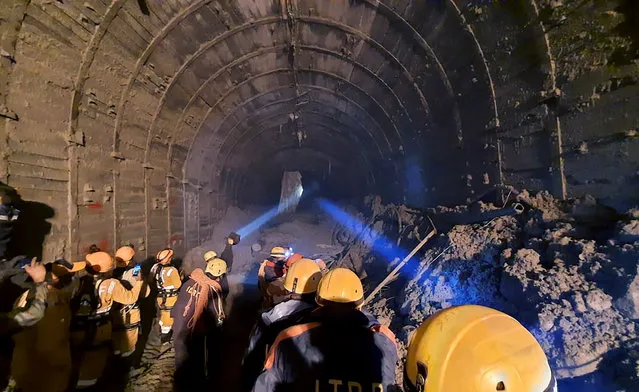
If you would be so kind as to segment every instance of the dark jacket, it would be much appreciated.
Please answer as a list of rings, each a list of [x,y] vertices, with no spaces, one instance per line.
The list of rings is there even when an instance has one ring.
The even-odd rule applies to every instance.
[[[174,319],[173,330],[173,336],[175,355],[174,391],[186,391],[209,390],[208,384],[210,381],[207,376],[213,374],[217,367],[219,349],[222,336],[221,322],[224,316],[223,309],[224,298],[228,292],[228,285],[225,278],[221,279],[212,279],[199,268],[192,272],[189,279],[181,287],[176,303],[171,311],[171,315]],[[198,310],[198,299],[203,295],[207,296],[207,300]]]
[[[220,293],[206,288],[200,291],[209,296],[206,307],[194,326],[190,328],[192,332],[197,333],[206,331],[210,328],[216,327],[218,318],[222,310],[219,303],[223,303],[228,291],[228,285],[226,275],[215,280],[220,284],[222,291]],[[175,333],[185,328],[194,315],[196,307],[196,297],[194,293],[195,287],[198,282],[191,277],[181,286],[176,303],[171,311],[171,315],[174,320],[173,329]],[[221,298],[217,299],[221,294]]]
[[[229,274],[232,268],[233,263],[234,259],[233,250],[233,245],[229,244],[227,242],[224,249],[220,255],[219,258],[220,258],[226,262],[227,266],[227,274]]]
[[[15,225],[21,212],[16,208],[9,204],[0,204],[0,259],[7,258],[7,249],[13,237]]]
[[[395,385],[395,368],[398,356],[394,335],[373,317],[363,312],[354,310],[333,313],[331,309],[321,307],[307,318],[309,322],[288,328],[279,334],[270,350],[264,366],[266,370],[258,377],[253,392],[278,392],[297,391],[334,392],[340,384],[343,389],[350,384],[355,390],[368,391],[386,390]]]
[[[273,343],[278,334],[285,329],[302,322],[303,318],[309,315],[316,307],[313,297],[302,300],[298,299],[293,299],[280,303],[268,311],[261,314],[256,323],[253,329],[243,363],[243,376],[244,390],[250,391],[257,377],[261,371],[269,348]]]

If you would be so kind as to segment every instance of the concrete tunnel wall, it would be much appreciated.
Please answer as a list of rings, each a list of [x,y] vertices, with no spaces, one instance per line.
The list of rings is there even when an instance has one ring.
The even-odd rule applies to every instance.
[[[326,181],[327,187],[357,197],[373,191],[388,199],[422,206],[459,203],[499,182],[535,190],[548,189],[559,198],[590,193],[609,200],[635,197],[639,194],[638,89],[637,37],[630,34],[638,21],[637,4],[630,1],[573,1],[527,0],[509,2],[386,0],[238,0],[3,0],[0,6],[0,115],[6,120],[0,130],[0,180],[18,189],[24,199],[45,203],[55,210],[43,257],[79,257],[93,242],[108,250],[130,241],[148,255],[169,244],[180,252],[208,238],[215,220],[230,202],[256,203],[280,178],[282,170],[300,169]]]

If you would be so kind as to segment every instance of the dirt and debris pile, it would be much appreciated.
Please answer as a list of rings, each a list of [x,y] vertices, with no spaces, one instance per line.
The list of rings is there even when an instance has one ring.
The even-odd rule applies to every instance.
[[[460,304],[480,304],[501,310],[517,318],[537,337],[546,352],[558,378],[595,375],[617,385],[633,388],[638,387],[639,371],[637,346],[639,309],[639,218],[636,209],[621,215],[588,197],[570,201],[557,201],[546,193],[533,194],[521,192],[512,197],[526,208],[520,214],[486,203],[454,208],[438,208],[427,211],[437,227],[447,227],[430,244],[417,264],[405,271],[370,309],[389,323],[404,346],[407,342],[411,331],[428,316],[441,309]],[[478,222],[477,216],[489,217],[488,221]],[[457,224],[466,220],[471,224]],[[620,364],[610,368],[610,363]]]

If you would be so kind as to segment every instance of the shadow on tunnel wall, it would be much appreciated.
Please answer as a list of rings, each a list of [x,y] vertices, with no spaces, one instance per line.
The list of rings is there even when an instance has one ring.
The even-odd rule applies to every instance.
[[[7,252],[8,258],[18,255],[24,255],[30,257],[36,257],[41,261],[43,254],[43,245],[47,235],[51,232],[52,225],[47,221],[55,216],[55,210],[46,204],[34,201],[23,200],[17,191],[13,188],[1,182],[0,183],[0,189],[6,192],[9,197],[11,204],[20,211],[19,218],[13,228],[12,237],[8,246]]]

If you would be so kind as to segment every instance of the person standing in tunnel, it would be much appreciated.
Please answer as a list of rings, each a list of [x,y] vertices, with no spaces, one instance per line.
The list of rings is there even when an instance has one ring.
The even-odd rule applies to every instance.
[[[263,261],[258,270],[258,287],[262,295],[264,309],[270,308],[274,305],[276,297],[286,296],[286,291],[283,286],[283,278],[289,267],[304,256],[293,252],[291,248],[286,248],[278,246],[271,249],[269,258]]]
[[[113,309],[113,337],[112,335],[114,354],[124,358],[130,356],[135,350],[140,331],[141,317],[138,300],[134,304],[126,305],[115,303]],[[141,273],[141,269],[140,265],[130,266],[135,255],[133,247],[129,245],[121,247],[117,250],[115,255],[116,265],[114,272],[114,278],[119,279],[122,285],[128,289],[132,289],[138,280]],[[144,295],[144,298],[150,294],[150,290],[147,285]]]
[[[212,258],[207,263],[205,270],[197,268],[190,274],[189,278],[182,286],[172,313],[174,320],[173,329],[174,333],[175,363],[176,368],[174,379],[176,391],[210,390],[215,384],[208,384],[213,378],[214,373],[218,367],[221,330],[225,317],[225,313],[223,308],[224,300],[229,290],[225,276],[227,271],[226,262],[219,258]]]
[[[14,336],[15,346],[12,357],[11,374],[16,383],[16,389],[25,392],[67,392],[72,372],[72,362],[70,344],[70,330],[71,310],[70,303],[73,291],[73,277],[75,273],[85,268],[86,262],[70,263],[62,260],[47,264],[42,277],[44,283],[40,284],[36,290],[35,303],[39,302],[39,295],[37,291],[45,287],[47,294],[42,303],[42,320],[31,327],[23,330]],[[29,294],[19,300],[18,306],[29,302]],[[34,378],[34,369],[37,369],[38,375]],[[40,281],[32,276],[35,283]]]
[[[260,315],[253,329],[243,363],[243,390],[250,391],[262,369],[269,347],[274,341],[277,335],[283,330],[298,323],[313,310],[317,307],[315,300],[316,291],[322,276],[320,265],[312,260],[303,258],[292,265],[284,279],[284,287],[288,294],[283,301],[276,305],[271,310]]]
[[[84,388],[94,386],[103,374],[111,349],[112,327],[112,317],[110,312],[114,303],[129,305],[137,301],[143,285],[142,279],[138,278],[131,290],[126,289],[118,280],[112,277],[115,264],[113,257],[107,253],[99,251],[86,256],[88,274],[81,278],[77,290],[74,294],[71,304],[73,315],[71,327],[71,343],[78,375],[76,388]]]
[[[219,257],[227,263],[227,274],[230,274],[232,270],[233,260],[234,256],[233,255],[233,246],[237,245],[240,241],[240,235],[234,232],[231,232],[226,239],[225,247]]]
[[[171,310],[176,302],[179,291],[182,284],[178,270],[171,264],[174,253],[173,249],[167,248],[156,254],[156,263],[151,269],[151,276],[155,283],[157,288],[157,302],[159,309],[159,319],[160,333],[166,336],[170,333],[173,324],[173,320],[171,316]]]
[[[337,268],[327,273],[320,281],[316,297],[319,308],[313,312],[304,320],[306,323],[287,328],[278,335],[270,349],[264,365],[264,371],[258,378],[253,392],[315,391],[320,392],[334,392],[340,385],[359,391],[388,391],[395,383],[395,366],[398,359],[397,347],[393,333],[372,316],[360,310],[364,298],[362,285],[356,274],[347,269]]]
[[[0,261],[9,259],[8,251],[12,240],[15,229],[15,227],[20,215],[20,211],[14,205],[10,190],[4,187],[0,187]],[[2,267],[6,267],[4,264]]]

